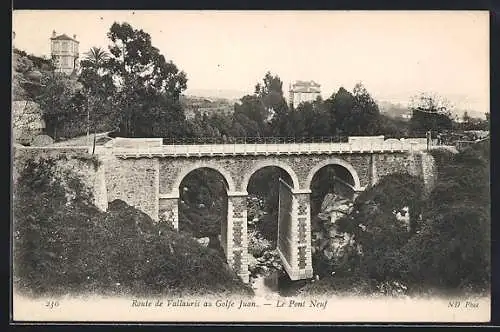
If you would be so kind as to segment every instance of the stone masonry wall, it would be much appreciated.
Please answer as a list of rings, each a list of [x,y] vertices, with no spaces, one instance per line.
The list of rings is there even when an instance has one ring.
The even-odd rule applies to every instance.
[[[387,175],[398,172],[409,173],[409,174],[419,176],[420,170],[418,166],[420,164],[418,158],[419,158],[417,154],[403,153],[394,153],[390,154],[374,154],[373,157],[376,167],[376,175],[378,180]]]
[[[139,209],[155,220],[159,220],[159,195],[158,191],[159,183],[159,164],[158,159],[152,158],[130,159],[120,159],[113,156],[107,156],[105,163],[106,180],[108,199],[110,201],[117,199],[125,201],[126,203]]]
[[[54,157],[62,168],[73,170],[94,194],[96,205],[105,211],[109,201],[120,199],[146,213],[155,220],[166,220],[178,229],[178,220],[179,184],[190,171],[202,167],[209,167],[219,171],[226,178],[228,194],[227,224],[222,226],[221,242],[229,264],[245,283],[249,279],[248,265],[248,256],[246,187],[251,176],[256,170],[266,166],[278,166],[289,172],[294,182],[294,190],[291,209],[291,236],[289,269],[290,278],[297,279],[312,277],[311,250],[311,234],[309,196],[310,180],[319,167],[338,160],[353,167],[358,176],[361,188],[372,184],[385,175],[397,172],[406,172],[423,178],[427,188],[434,184],[435,172],[434,158],[426,152],[410,153],[395,153],[316,155],[242,156],[139,158],[130,158],[122,159],[112,155],[110,149],[103,149],[103,153],[93,157],[88,154],[87,149],[16,148],[14,155],[14,183],[24,162],[29,158]]]
[[[70,147],[63,149],[15,147],[13,152],[13,184],[14,186],[23,168],[28,160],[32,160],[49,159],[55,161],[55,169],[59,171],[59,176],[62,176],[62,172],[69,171],[77,176],[88,190],[93,194],[93,202],[100,210],[106,211],[108,202],[105,179],[104,165],[99,161],[97,157],[89,154],[87,148]]]
[[[179,226],[178,205],[179,198],[159,198],[159,222],[166,222],[171,225],[177,230]]]
[[[431,154],[425,151],[421,151],[413,153],[405,153],[389,155],[373,155],[377,180],[386,175],[398,172],[405,172],[411,175],[419,177],[423,179],[426,192],[430,192],[434,185],[436,175],[435,162]]]
[[[430,153],[424,151],[420,152],[421,170],[422,177],[424,182],[425,192],[427,195],[431,192],[434,187],[437,175],[436,164],[434,158]]]
[[[371,180],[371,158],[369,154],[353,154],[325,155],[305,155],[253,156],[249,155],[245,156],[224,156],[202,157],[170,157],[160,159],[159,171],[160,173],[160,194],[169,194],[179,191],[178,185],[187,172],[196,168],[207,167],[215,169],[226,176],[230,191],[246,191],[248,183],[244,183],[244,179],[248,180],[256,168],[260,166],[282,166],[286,170],[292,170],[294,174],[290,174],[293,180],[294,175],[298,180],[299,184],[299,188],[309,189],[309,185],[306,180],[315,166],[327,160],[334,158],[340,159],[352,165],[358,174],[361,186],[365,186],[369,184]]]

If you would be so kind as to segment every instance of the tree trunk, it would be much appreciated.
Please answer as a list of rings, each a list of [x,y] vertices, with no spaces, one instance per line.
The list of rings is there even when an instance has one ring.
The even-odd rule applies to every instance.
[[[96,153],[95,152],[96,140],[96,130],[94,125],[94,132],[93,143],[92,154]]]

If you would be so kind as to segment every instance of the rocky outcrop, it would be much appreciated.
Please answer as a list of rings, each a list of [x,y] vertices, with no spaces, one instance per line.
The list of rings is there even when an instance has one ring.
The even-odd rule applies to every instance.
[[[43,119],[42,112],[38,104],[32,101],[24,100],[20,101],[12,101],[12,120],[13,136],[14,142],[23,144],[24,145],[30,145],[32,142],[34,137],[42,133],[45,127],[45,123]]]
[[[342,198],[342,197],[332,193],[328,193],[325,197],[322,203],[321,207],[321,211],[318,215],[319,218],[324,221],[328,221],[333,224],[342,216],[348,214],[352,207],[352,203],[350,200]]]
[[[338,219],[351,212],[353,202],[335,194],[329,193],[325,197],[321,206],[321,212],[313,219],[312,238],[312,248],[313,254],[322,255],[329,259],[337,259],[343,256],[347,247],[353,244],[353,237],[347,233],[340,232],[336,223]]]
[[[278,253],[276,249],[272,250],[268,250],[264,252],[262,256],[256,258],[255,256],[249,255],[249,271],[251,276],[262,275],[266,275],[273,271],[282,271],[283,267]]]
[[[38,135],[34,137],[31,143],[31,146],[47,146],[53,144],[54,140],[49,136],[47,135]]]
[[[251,277],[257,277],[258,275],[265,276],[275,271],[283,271],[283,268],[279,254],[273,244],[268,240],[258,231],[254,229],[250,229],[248,235],[248,267]]]

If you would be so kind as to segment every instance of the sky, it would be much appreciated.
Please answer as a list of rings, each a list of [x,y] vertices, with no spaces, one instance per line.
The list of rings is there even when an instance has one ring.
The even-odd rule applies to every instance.
[[[110,42],[106,35],[113,22],[129,22],[134,28],[142,29],[151,35],[153,45],[180,69],[186,72],[188,79],[186,95],[201,90],[229,90],[243,93],[253,93],[255,84],[261,81],[267,71],[278,75],[284,83],[284,92],[288,90],[289,83],[298,80],[313,80],[320,84],[325,99],[342,86],[351,91],[357,82],[361,82],[375,99],[405,104],[416,94],[427,92],[443,96],[458,108],[468,109],[480,112],[489,112],[489,15],[487,11],[414,11],[410,12],[358,11],[120,11],[83,11],[15,10],[13,14],[14,43],[17,48],[36,55],[49,55],[50,49],[49,39],[54,29],[58,34],[76,35],[80,43],[80,54],[95,46],[107,48]]]

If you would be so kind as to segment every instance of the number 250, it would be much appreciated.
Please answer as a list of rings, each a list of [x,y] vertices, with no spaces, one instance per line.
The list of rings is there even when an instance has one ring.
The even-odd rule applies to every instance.
[[[59,302],[58,301],[50,300],[51,301],[46,301],[45,306],[49,308],[50,309],[54,308],[59,306]]]

